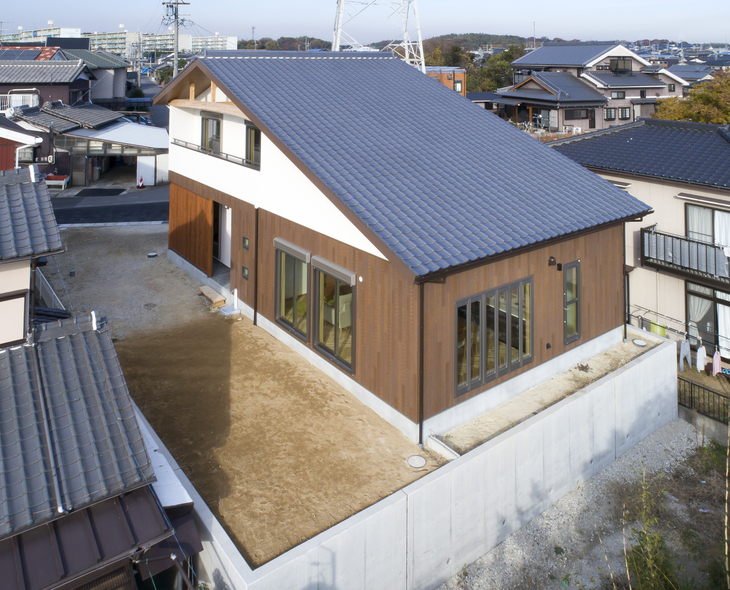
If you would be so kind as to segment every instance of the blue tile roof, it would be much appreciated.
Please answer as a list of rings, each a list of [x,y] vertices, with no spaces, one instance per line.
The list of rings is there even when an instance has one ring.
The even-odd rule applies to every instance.
[[[507,98],[512,96],[558,103],[606,103],[608,98],[569,72],[534,72],[530,77],[548,90],[520,87],[499,94]]]
[[[649,207],[461,96],[389,54],[262,52],[233,52],[207,52],[196,59],[216,78],[226,95],[246,108],[263,127],[263,132],[277,139],[301,162],[418,277],[645,212]]]
[[[612,48],[618,46],[618,42],[557,42],[553,43],[547,43],[512,62],[513,67],[548,66],[583,66],[595,60]]]
[[[629,88],[638,87],[642,88],[649,87],[664,87],[666,84],[654,76],[645,73],[637,72],[630,74],[615,74],[611,72],[604,72],[592,71],[586,73],[596,79],[609,88]]]
[[[678,181],[726,189],[730,187],[730,126],[725,126],[651,119],[643,119],[638,122],[548,143],[551,148],[586,167]]]

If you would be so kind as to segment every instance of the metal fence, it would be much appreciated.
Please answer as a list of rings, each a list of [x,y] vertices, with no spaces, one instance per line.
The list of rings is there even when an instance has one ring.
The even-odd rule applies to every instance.
[[[695,272],[705,273],[726,281],[730,278],[730,267],[724,247],[705,243],[685,237],[643,228],[641,232],[642,238],[642,261],[664,266],[668,265]]]
[[[730,397],[724,394],[704,387],[686,379],[678,378],[678,401],[679,405],[695,410],[699,413],[724,423],[728,424],[728,408],[730,404]]]

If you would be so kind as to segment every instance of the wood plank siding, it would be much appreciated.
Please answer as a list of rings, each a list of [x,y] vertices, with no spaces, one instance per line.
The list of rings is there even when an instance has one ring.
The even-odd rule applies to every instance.
[[[446,276],[445,282],[424,284],[424,420],[433,416],[623,324],[624,295],[623,284],[624,254],[622,224],[617,225]],[[170,248],[210,275],[212,267],[212,235],[213,201],[232,207],[231,288],[239,288],[239,298],[268,320],[275,323],[276,268],[274,238],[281,239],[356,273],[354,380],[414,422],[419,421],[419,303],[421,287],[398,271],[391,263],[281,217],[226,194],[171,172],[170,209]],[[533,361],[459,397],[455,397],[455,305],[458,300],[533,276]],[[561,264],[581,260],[581,331],[579,340],[565,346],[563,328],[563,273],[547,263],[551,255]],[[313,346],[311,325],[305,344],[329,360]],[[241,266],[248,267],[249,279],[242,279]],[[249,239],[249,250],[243,249],[243,236]],[[313,302],[310,288],[310,321]],[[314,274],[310,264],[310,285]]]
[[[213,202],[175,184],[171,182],[170,189],[169,237],[168,247],[202,271],[211,277],[213,262],[212,256],[213,248]]]
[[[429,418],[469,398],[479,394],[567,351],[609,331],[623,323],[623,269],[624,261],[622,224],[609,228],[449,276],[444,284],[426,283],[424,299],[425,332],[424,345],[424,417]],[[459,300],[530,276],[534,277],[534,306],[533,310],[534,334],[534,360],[523,367],[501,376],[482,387],[455,398],[455,303]],[[557,270],[557,266],[548,266],[549,256],[554,256],[557,262],[564,264],[581,259],[581,335],[579,340],[566,346],[563,331],[563,273]]]
[[[15,163],[15,149],[21,145],[15,142],[1,138],[0,139],[0,170],[10,170],[14,169]]]

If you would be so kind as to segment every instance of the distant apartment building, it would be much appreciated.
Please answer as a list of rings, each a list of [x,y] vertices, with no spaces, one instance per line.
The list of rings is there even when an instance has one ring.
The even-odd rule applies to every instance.
[[[31,42],[44,42],[47,37],[81,37],[81,29],[75,28],[63,28],[53,26],[53,21],[49,21],[49,26],[42,29],[24,30],[20,26],[16,32],[0,35],[0,42],[3,44],[10,44],[18,42],[26,43]]]

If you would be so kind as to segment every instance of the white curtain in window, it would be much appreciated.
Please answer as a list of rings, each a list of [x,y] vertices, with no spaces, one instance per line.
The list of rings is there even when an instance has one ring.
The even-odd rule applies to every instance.
[[[715,211],[715,219],[714,223],[715,235],[715,243],[721,246],[730,246],[730,213],[719,211]]]
[[[713,243],[713,233],[712,210],[707,208],[693,205],[688,205],[687,210],[687,225],[688,237],[692,239],[707,243]]]
[[[718,331],[719,337],[718,339],[721,355],[726,358],[730,358],[730,307],[722,304],[717,304]]]
[[[691,295],[688,296],[689,318],[689,333],[693,340],[693,344],[699,345],[697,342],[701,340],[697,326],[697,323],[700,322],[711,308],[712,302],[702,298]],[[706,326],[701,326],[704,331]]]

